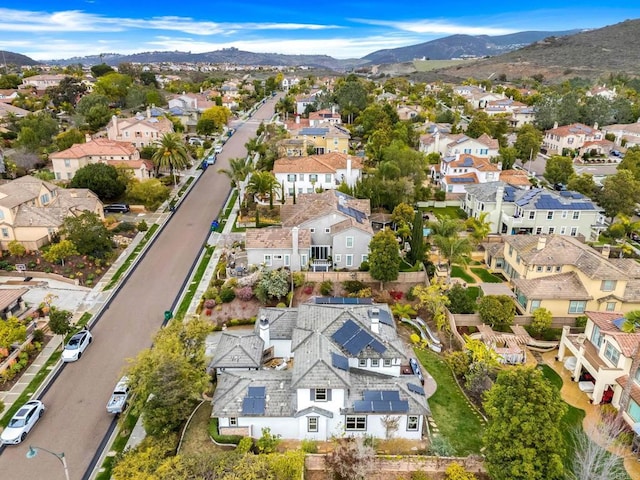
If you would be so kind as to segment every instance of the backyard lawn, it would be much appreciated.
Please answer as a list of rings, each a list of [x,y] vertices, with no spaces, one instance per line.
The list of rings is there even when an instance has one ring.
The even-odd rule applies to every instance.
[[[435,421],[442,436],[446,438],[459,456],[466,456],[472,454],[479,454],[482,447],[482,438],[485,428],[484,420],[468,402],[458,386],[449,367],[439,355],[428,350],[415,349],[415,353],[420,362],[436,381],[438,387],[435,393],[428,401]]]
[[[481,278],[483,282],[490,283],[502,283],[502,280],[489,272],[483,268],[475,268],[473,267],[469,269],[476,275]]]
[[[458,207],[452,206],[444,207],[437,208],[431,207],[426,209],[422,209],[423,213],[433,213],[438,217],[447,216],[454,219],[466,219],[464,211]]]
[[[470,275],[466,272],[464,268],[461,267],[456,265],[452,265],[451,270],[451,277],[461,278],[463,280],[468,283],[476,283],[476,280]]]

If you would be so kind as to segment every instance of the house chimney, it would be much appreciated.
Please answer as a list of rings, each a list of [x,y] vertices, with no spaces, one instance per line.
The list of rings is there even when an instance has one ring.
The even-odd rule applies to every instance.
[[[346,179],[347,183],[351,184],[352,166],[352,159],[350,155],[347,155],[346,164]]]
[[[594,130],[598,130],[599,125],[598,122],[594,122],[594,127],[593,125]]]
[[[609,258],[611,251],[611,245],[609,244],[604,244],[601,251],[602,256],[606,258]]]
[[[112,115],[113,129],[114,130],[116,139],[120,136],[120,133],[118,127],[118,120],[116,115]]]
[[[538,241],[536,249],[537,250],[539,251],[544,249],[546,247],[547,239],[546,237],[540,236],[538,239]]]
[[[146,114],[147,119],[150,119],[151,117],[151,108],[148,106],[147,105]]]
[[[377,334],[381,333],[380,332],[380,325],[379,308],[375,307],[370,310],[371,324],[371,331]]]
[[[299,231],[298,227],[293,227],[291,231],[292,245],[292,257],[293,259],[297,259],[299,254]]]
[[[552,128],[557,129],[558,127],[558,122],[556,122],[558,121],[554,122],[554,127]]]
[[[92,141],[92,139],[91,135],[87,133],[86,135],[85,133],[85,143],[88,143]]]
[[[264,341],[264,349],[268,348],[270,345],[270,336],[269,321],[265,315],[262,315],[259,320],[259,334],[260,338]]]
[[[440,133],[438,129],[436,127],[435,136],[434,134],[435,141],[434,148],[434,152],[438,152],[439,154],[440,135]]]
[[[295,119],[295,123],[298,124],[300,123],[300,116],[298,115],[296,115]]]

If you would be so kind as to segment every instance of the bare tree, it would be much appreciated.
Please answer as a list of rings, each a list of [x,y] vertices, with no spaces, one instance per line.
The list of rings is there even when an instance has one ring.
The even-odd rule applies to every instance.
[[[602,416],[599,422],[593,424],[585,430],[579,429],[574,434],[574,450],[575,454],[567,476],[567,480],[622,480],[628,478],[623,461],[623,457],[617,455],[616,439],[623,433],[627,431],[624,421],[619,418]]]
[[[365,445],[363,437],[348,437],[339,439],[335,449],[325,457],[327,469],[333,476],[334,480],[364,480],[370,476],[374,471],[375,453],[372,447]]]

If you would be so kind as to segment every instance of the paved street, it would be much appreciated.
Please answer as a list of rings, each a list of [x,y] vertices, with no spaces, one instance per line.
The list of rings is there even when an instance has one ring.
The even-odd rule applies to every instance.
[[[236,132],[225,145],[216,165],[207,169],[169,221],[161,234],[93,327],[94,341],[79,362],[66,365],[52,387],[42,398],[48,411],[23,445],[6,448],[0,457],[0,475],[3,480],[65,478],[58,458],[44,453],[28,460],[25,455],[30,444],[65,453],[71,480],[87,478],[92,460],[113,420],[105,411],[105,404],[127,360],[150,345],[154,334],[162,324],[164,311],[170,308],[182,289],[183,284],[209,233],[211,221],[217,216],[230,190],[228,177],[217,172],[218,168],[227,168],[230,158],[246,156],[245,143],[254,136],[260,121],[271,118],[276,98],[269,100],[249,121],[236,127]]]

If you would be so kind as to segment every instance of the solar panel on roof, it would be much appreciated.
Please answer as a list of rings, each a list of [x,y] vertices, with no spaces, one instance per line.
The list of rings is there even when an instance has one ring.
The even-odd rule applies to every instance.
[[[369,346],[375,351],[380,354],[384,353],[386,350],[386,348],[382,343],[375,339],[373,339],[368,346]]]
[[[391,411],[396,412],[407,412],[409,409],[409,405],[408,401],[404,400],[399,400],[397,401],[391,401]]]
[[[347,371],[349,370],[348,359],[345,357],[341,355],[332,352],[331,357],[332,355],[332,364],[333,366],[342,370]]]
[[[370,334],[361,329],[361,330],[342,346],[352,355],[355,356],[359,354],[364,348],[372,342],[373,338]]]
[[[378,316],[381,323],[391,326],[394,326],[393,318],[392,317],[387,310],[380,310]]]
[[[370,412],[371,410],[371,401],[367,401],[358,400],[354,401],[354,411],[357,412]]]
[[[258,386],[254,387],[248,387],[248,390],[247,397],[256,398],[265,398],[266,390],[267,389],[263,386]]]
[[[400,400],[399,393],[398,391],[392,390],[382,390],[381,393],[382,399],[385,400],[389,401]]]
[[[367,390],[363,391],[363,399],[367,401],[381,400],[382,398],[382,394],[380,390]]]
[[[413,392],[424,396],[425,394],[424,388],[420,386],[412,383],[408,383],[407,386],[409,390]]]
[[[360,330],[360,327],[351,320],[347,320],[341,328],[339,329],[332,335],[332,339],[336,341],[339,345],[343,346],[348,341]]]
[[[243,399],[242,413],[248,415],[259,415],[265,413],[265,398],[257,398],[247,397]]]
[[[388,412],[392,411],[391,408],[391,404],[390,402],[385,400],[380,400],[382,401],[375,401],[371,402],[372,412]]]

